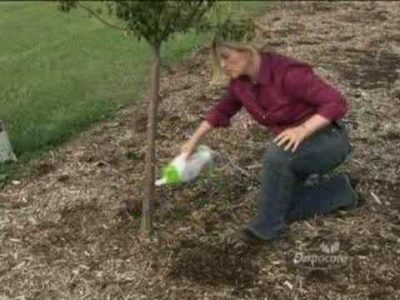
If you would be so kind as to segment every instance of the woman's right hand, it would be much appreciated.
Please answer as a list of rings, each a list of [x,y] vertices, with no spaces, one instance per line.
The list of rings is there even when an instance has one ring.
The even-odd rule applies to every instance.
[[[202,139],[212,128],[212,127],[207,121],[203,121],[189,140],[181,146],[181,153],[188,153],[187,158],[194,152],[197,146],[197,145]]]
[[[191,140],[189,140],[181,146],[181,153],[186,153],[188,154],[186,158],[190,157],[190,156],[195,150],[198,144]]]

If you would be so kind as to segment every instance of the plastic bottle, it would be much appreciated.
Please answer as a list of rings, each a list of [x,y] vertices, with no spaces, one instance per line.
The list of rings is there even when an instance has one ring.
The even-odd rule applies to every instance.
[[[194,153],[186,160],[187,153],[182,153],[178,156],[173,159],[167,166],[163,168],[163,177],[155,182],[156,186],[160,186],[166,184],[179,184],[184,182],[188,182],[196,178],[200,173],[205,165],[211,166],[213,162],[213,157],[212,150],[208,147],[204,145],[200,145]]]

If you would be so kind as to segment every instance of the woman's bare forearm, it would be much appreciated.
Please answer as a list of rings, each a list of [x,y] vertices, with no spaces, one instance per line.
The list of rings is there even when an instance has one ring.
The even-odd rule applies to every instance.
[[[212,126],[205,120],[203,120],[201,124],[198,127],[189,140],[190,141],[185,142],[181,147],[181,152],[189,153],[190,155],[194,151],[201,140],[212,128]]]
[[[199,126],[193,134],[190,140],[195,143],[199,143],[202,138],[213,128],[208,122],[204,120],[201,123]]]
[[[330,120],[318,114],[315,114],[312,116],[306,121],[303,124],[299,125],[305,129],[307,133],[306,136],[310,136],[311,135],[315,132],[324,127],[330,124],[331,122]]]

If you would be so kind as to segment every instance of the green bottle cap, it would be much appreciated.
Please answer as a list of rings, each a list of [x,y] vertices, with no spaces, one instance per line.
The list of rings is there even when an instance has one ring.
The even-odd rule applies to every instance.
[[[182,182],[182,179],[178,171],[175,166],[174,166],[170,164],[166,166],[163,171],[163,177],[166,178],[166,183],[169,184],[178,184]]]

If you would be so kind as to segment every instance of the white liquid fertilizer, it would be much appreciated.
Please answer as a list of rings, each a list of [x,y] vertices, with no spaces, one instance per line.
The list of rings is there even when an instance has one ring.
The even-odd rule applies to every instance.
[[[201,171],[205,166],[209,166],[209,167],[213,165],[213,151],[208,147],[204,145],[200,145],[194,153],[186,160],[187,153],[182,153],[178,156],[173,159],[167,166],[163,168],[163,177],[155,182],[156,186],[160,186],[166,184],[178,184],[190,181],[198,177]]]

